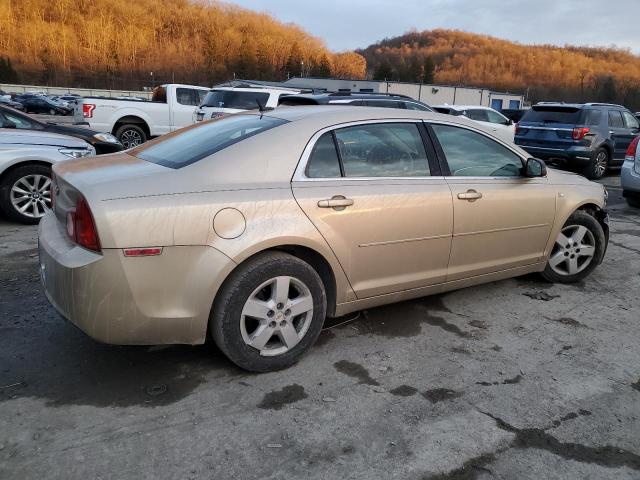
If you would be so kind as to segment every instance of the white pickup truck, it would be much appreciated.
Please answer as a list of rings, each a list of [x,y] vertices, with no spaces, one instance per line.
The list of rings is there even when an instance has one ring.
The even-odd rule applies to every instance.
[[[89,123],[89,127],[95,130],[115,135],[127,149],[142,144],[150,138],[168,133],[193,123],[194,108],[200,104],[211,88],[188,85],[174,84],[167,84],[154,88],[152,100],[96,97],[84,97],[82,108],[83,120]]]

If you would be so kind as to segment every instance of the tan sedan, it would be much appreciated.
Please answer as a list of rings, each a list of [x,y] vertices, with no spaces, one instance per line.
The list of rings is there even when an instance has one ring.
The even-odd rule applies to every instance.
[[[203,343],[209,335],[234,363],[248,370],[267,371],[289,366],[314,344],[326,316],[338,316],[362,309],[535,272],[554,282],[575,282],[589,275],[604,258],[608,235],[604,188],[579,176],[549,169],[513,144],[504,143],[467,119],[425,112],[355,107],[289,107],[264,114],[240,114],[186,128],[124,153],[93,159],[67,161],[55,166],[54,209],[40,222],[40,272],[47,296],[60,313],[96,340],[118,344]]]

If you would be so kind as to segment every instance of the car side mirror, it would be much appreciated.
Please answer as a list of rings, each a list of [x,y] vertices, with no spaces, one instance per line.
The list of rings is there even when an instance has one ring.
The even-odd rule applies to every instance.
[[[508,119],[506,122],[506,125],[509,126],[513,125],[514,123],[512,119]]]
[[[526,162],[524,169],[524,176],[530,178],[545,177],[547,174],[547,169],[546,164],[542,160],[535,158],[529,158]]]

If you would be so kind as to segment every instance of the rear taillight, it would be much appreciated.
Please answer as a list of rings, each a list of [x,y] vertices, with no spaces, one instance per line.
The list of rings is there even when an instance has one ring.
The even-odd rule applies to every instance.
[[[636,137],[631,143],[628,148],[626,154],[626,160],[629,160],[634,161],[636,157],[637,150],[638,144],[640,140],[640,137]]]
[[[581,140],[590,132],[590,128],[586,127],[577,127],[572,129],[572,136],[573,140]]]
[[[86,118],[92,118],[93,114],[94,109],[95,111],[96,105],[94,104],[83,103],[83,117]]]
[[[515,135],[517,135],[521,133],[521,130],[518,122],[517,124],[516,122],[515,127]]]
[[[95,223],[91,211],[85,198],[81,195],[79,195],[75,211],[67,213],[67,232],[70,238],[81,247],[97,252],[101,251],[100,243]]]

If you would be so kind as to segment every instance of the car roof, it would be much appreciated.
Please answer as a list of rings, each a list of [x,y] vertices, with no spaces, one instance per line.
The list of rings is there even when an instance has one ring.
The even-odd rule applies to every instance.
[[[626,107],[617,104],[601,103],[596,102],[588,103],[573,103],[551,102],[538,102],[531,108],[540,107],[561,107],[581,109],[585,108],[596,107],[615,108],[622,109],[626,109]]]
[[[287,87],[252,86],[221,86],[219,87],[215,87],[210,89],[210,91],[230,91],[253,92],[286,92],[295,94],[295,93],[300,91],[300,89]]]
[[[446,104],[442,105],[436,105],[431,107],[434,108],[447,108],[452,110],[461,111],[471,109],[478,109],[496,111],[495,109],[486,106],[476,105],[451,105]]]

